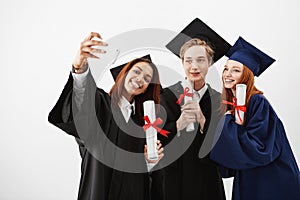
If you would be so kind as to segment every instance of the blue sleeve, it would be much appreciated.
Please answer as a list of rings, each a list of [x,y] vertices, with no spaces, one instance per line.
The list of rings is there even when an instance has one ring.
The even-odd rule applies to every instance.
[[[255,95],[251,97],[249,105],[247,108],[246,117],[246,122],[244,126],[238,125],[235,120],[231,115],[225,115],[219,123],[218,126],[216,135],[220,135],[211,153],[211,159],[223,166],[227,168],[240,170],[253,168],[267,165],[276,159],[280,155],[281,147],[280,133],[279,135],[277,126],[280,122],[277,116],[267,100],[261,95]]]

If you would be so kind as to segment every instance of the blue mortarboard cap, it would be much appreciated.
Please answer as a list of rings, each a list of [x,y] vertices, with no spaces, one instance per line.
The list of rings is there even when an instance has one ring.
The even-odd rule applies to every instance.
[[[180,50],[183,44],[184,44],[191,39],[196,38],[203,40],[214,50],[214,59],[213,57],[214,62],[215,62],[225,55],[227,52],[231,47],[231,45],[217,33],[211,28],[198,18],[196,18],[188,25],[165,46],[176,55],[180,58]]]
[[[275,60],[251,44],[249,43],[241,37],[239,37],[237,41],[235,43],[230,49],[227,53],[226,55],[230,60],[234,60],[239,62],[243,64],[249,68],[253,73],[256,76],[258,76],[266,70]]]
[[[125,66],[125,65],[129,63],[128,61],[127,63],[125,63],[116,67],[110,69],[110,71],[114,79],[115,81],[117,77],[121,71]],[[146,59],[150,61],[151,61],[151,57],[150,54],[148,54],[140,58]]]

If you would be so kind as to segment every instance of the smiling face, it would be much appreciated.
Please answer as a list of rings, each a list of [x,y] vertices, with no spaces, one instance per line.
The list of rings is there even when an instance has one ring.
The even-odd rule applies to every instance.
[[[224,87],[224,88],[233,90],[234,92],[236,84],[240,83],[240,79],[241,80],[244,68],[243,64],[239,62],[232,60],[228,60],[225,65],[224,68],[222,75],[222,79]]]
[[[151,66],[148,63],[144,62],[139,62],[135,64],[134,64],[127,74],[124,83],[124,89],[126,89],[122,91],[122,95],[130,102],[132,101],[133,97],[142,93],[146,91],[147,88],[151,81],[153,74],[153,70]]]
[[[183,65],[187,79],[196,82],[194,83],[205,82],[205,78],[209,68],[210,64],[207,53],[204,47],[199,45],[196,45],[191,47],[186,50],[183,56]]]

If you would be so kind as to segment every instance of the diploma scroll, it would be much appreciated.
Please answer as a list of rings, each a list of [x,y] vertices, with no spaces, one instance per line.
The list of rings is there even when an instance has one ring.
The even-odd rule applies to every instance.
[[[157,130],[151,126],[148,127],[146,131],[146,139],[147,149],[148,159],[151,160],[156,160],[158,159],[157,144]],[[156,120],[155,107],[154,101],[150,100],[149,101],[145,101],[143,104],[144,112],[144,116],[148,116],[150,121],[150,122],[154,122]]]
[[[238,122],[243,123],[244,119],[244,111],[242,111],[239,109],[238,108],[240,106],[245,106],[246,98],[246,92],[247,86],[244,84],[237,84],[236,87],[236,95],[237,101],[236,99],[237,103],[236,101],[237,108],[235,109],[235,120]]]
[[[185,86],[184,88],[188,87],[189,88],[189,92],[192,93],[193,93],[193,87],[194,83],[192,81],[186,80]],[[194,131],[195,127],[194,129],[194,125],[195,124],[191,123],[186,127],[186,131],[189,132]],[[184,102],[190,101],[193,100],[193,97],[187,96],[184,97]]]

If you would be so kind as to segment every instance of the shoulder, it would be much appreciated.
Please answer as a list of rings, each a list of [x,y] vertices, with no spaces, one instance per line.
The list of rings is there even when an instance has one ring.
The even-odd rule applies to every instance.
[[[208,88],[207,91],[209,92],[210,96],[215,97],[220,97],[221,96],[220,92],[219,92],[213,88],[208,84],[207,83]]]
[[[249,101],[249,105],[257,105],[255,106],[263,104],[266,105],[270,105],[268,101],[264,95],[260,94],[255,94],[251,96]]]
[[[208,87],[208,88],[206,92],[207,96],[209,96],[212,102],[218,104],[221,102],[221,93],[216,90],[213,88],[208,84],[207,83]]]
[[[174,94],[176,96],[175,94],[177,93],[181,93],[183,90],[182,86],[181,85],[181,81],[178,82],[168,87],[163,88],[161,91],[161,95],[162,97],[165,96],[169,96],[170,94]]]
[[[264,112],[265,114],[269,113],[269,114],[273,113],[273,115],[276,115],[274,110],[269,102],[264,95],[260,94],[255,94],[250,97],[249,104],[248,103],[247,111],[252,112],[252,114],[256,113],[257,112]]]
[[[101,88],[97,88],[96,91],[96,101],[106,102],[110,104],[111,99],[109,94]]]

